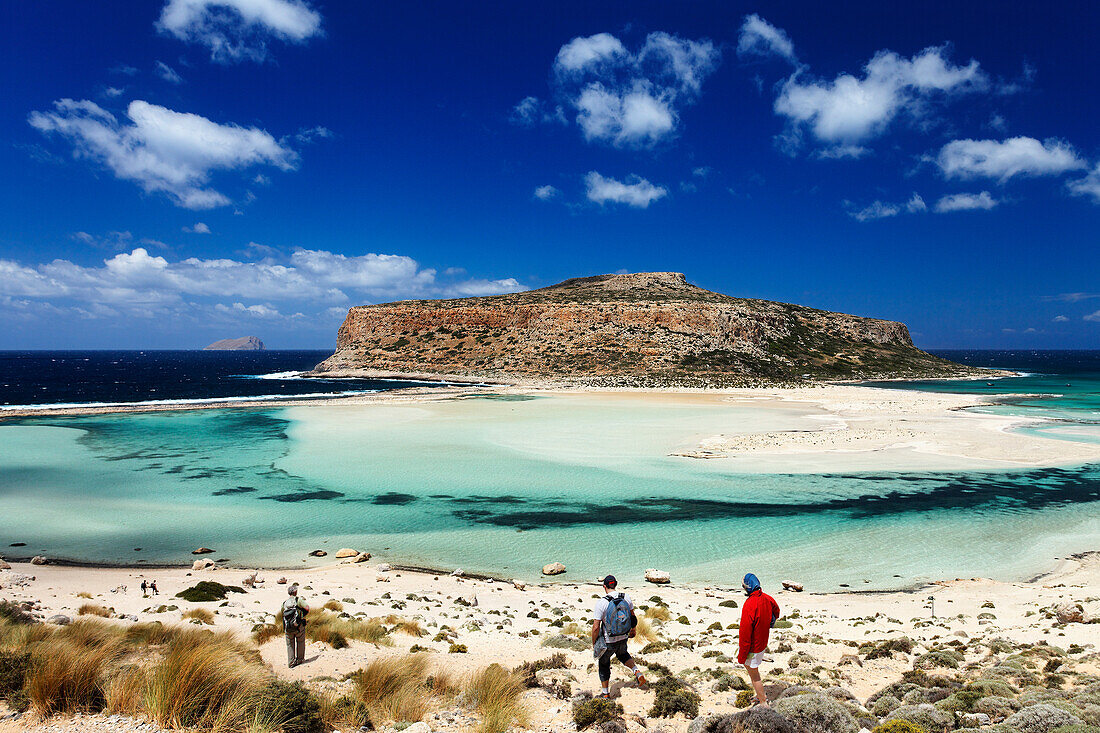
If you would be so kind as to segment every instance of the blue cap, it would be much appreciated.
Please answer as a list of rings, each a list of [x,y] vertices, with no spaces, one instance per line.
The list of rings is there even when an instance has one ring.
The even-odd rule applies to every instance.
[[[742,585],[746,593],[751,593],[756,590],[761,589],[761,584],[757,577],[752,573],[747,573],[744,577]]]

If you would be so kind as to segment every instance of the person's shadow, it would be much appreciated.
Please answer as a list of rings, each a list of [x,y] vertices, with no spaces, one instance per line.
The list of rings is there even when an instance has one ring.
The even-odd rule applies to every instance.
[[[621,696],[621,691],[623,688],[630,687],[637,689],[644,689],[637,685],[636,681],[631,680],[627,681],[621,680],[612,683],[609,688],[609,695],[612,700]]]

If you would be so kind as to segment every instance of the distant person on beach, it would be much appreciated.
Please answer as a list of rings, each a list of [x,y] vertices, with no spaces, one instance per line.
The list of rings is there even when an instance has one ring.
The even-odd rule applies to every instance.
[[[610,668],[612,656],[617,656],[620,661],[631,670],[639,687],[643,687],[647,684],[645,678],[627,650],[628,639],[634,637],[637,620],[633,603],[629,596],[622,592],[616,592],[617,580],[613,575],[607,575],[602,582],[605,595],[597,601],[593,609],[591,637],[593,644],[593,653],[598,662],[598,673],[601,685],[600,697],[609,698]]]
[[[157,581],[153,580],[150,585],[150,590],[151,588],[152,595],[159,595],[159,592],[157,588],[156,582]]]
[[[292,668],[304,662],[306,616],[309,611],[309,607],[301,601],[298,595],[298,584],[292,584],[288,589],[289,598],[281,605],[281,615],[285,634],[288,658],[288,667]]]
[[[750,572],[744,576],[742,587],[747,598],[743,605],[739,630],[739,642],[738,663],[744,665],[752,683],[756,696],[756,703],[764,706],[768,705],[759,670],[768,641],[770,630],[780,615],[780,610],[775,600],[763,592],[758,578]]]
[[[147,592],[148,586],[147,582],[143,579],[140,586],[143,596],[143,597],[147,597]]]

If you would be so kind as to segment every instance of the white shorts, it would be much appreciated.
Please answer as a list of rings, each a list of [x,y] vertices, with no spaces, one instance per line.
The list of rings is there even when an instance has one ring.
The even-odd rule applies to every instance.
[[[763,651],[748,655],[745,664],[751,668],[758,668],[763,660],[764,652]]]

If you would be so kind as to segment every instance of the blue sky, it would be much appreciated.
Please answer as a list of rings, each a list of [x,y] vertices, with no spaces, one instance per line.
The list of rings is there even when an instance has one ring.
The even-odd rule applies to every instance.
[[[97,3],[46,1],[4,4],[0,168],[0,348],[192,348],[222,337],[256,334],[272,348],[330,347],[348,306],[411,297],[456,297],[541,287],[569,277],[619,271],[672,270],[711,290],[903,321],[925,348],[1096,348],[1100,341],[1100,94],[1095,38],[1100,28],[1100,6],[1092,2],[967,4],[667,2],[605,3],[368,3],[309,0],[169,0]]]

